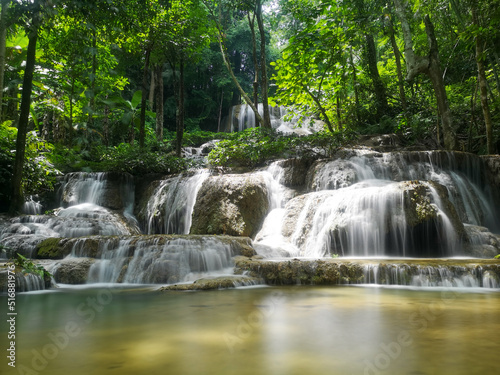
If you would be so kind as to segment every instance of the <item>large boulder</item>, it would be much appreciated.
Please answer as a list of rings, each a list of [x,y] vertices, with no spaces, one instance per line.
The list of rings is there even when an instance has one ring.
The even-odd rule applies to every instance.
[[[84,258],[71,257],[63,259],[59,264],[53,273],[54,280],[58,283],[67,284],[86,284],[88,277],[90,268],[95,261],[94,259],[90,258]]]
[[[262,175],[230,175],[212,176],[205,180],[198,193],[192,216],[191,234],[224,234],[238,236],[254,237],[260,228],[269,208],[269,194]]]
[[[348,160],[339,159],[335,160],[320,160],[315,162],[306,174],[307,186],[307,191],[333,190],[350,186],[358,181],[358,175],[355,166]]]

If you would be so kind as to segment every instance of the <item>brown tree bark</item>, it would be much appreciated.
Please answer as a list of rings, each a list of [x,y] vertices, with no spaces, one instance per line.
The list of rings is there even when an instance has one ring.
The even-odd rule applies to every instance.
[[[176,154],[179,158],[181,155],[182,143],[184,128],[184,67],[184,62],[182,58],[181,58],[179,66],[179,86],[177,111],[176,122]]]
[[[407,104],[405,92],[404,87],[404,80],[402,70],[401,60],[400,56],[400,52],[397,45],[395,35],[392,19],[389,19],[389,34],[395,58],[397,72],[398,80],[398,84],[400,97],[403,110],[405,113],[407,110]]]
[[[156,96],[155,97],[156,122],[156,138],[160,143],[163,139],[164,112],[163,100],[164,101],[163,71],[163,64],[158,64],[155,69]]]
[[[430,78],[434,89],[439,113],[441,117],[444,144],[446,149],[451,150],[457,149],[457,140],[452,127],[451,115],[444,83],[442,70],[440,64],[437,42],[434,31],[434,27],[428,15],[426,15],[424,21],[430,49],[429,54],[429,64],[427,74]]]
[[[265,33],[262,16],[262,0],[257,0],[256,10],[256,14],[257,22],[260,34],[261,41],[260,46],[260,57],[261,79],[261,92],[263,107],[263,122],[261,123],[264,128],[271,128],[270,114],[269,110],[268,93],[268,81],[267,77],[266,56],[266,46]]]
[[[493,127],[490,109],[489,110],[488,93],[488,87],[485,69],[485,65],[484,61],[485,59],[483,45],[484,43],[480,35],[476,35],[475,42],[476,61],[478,72],[478,81],[481,105],[485,124],[487,144],[487,150],[488,154],[495,154],[495,149],[493,139]],[[472,15],[473,23],[477,26],[479,26],[479,22],[477,14],[477,10],[473,6]]]
[[[25,151],[31,101],[31,97],[33,77],[36,59],[36,47],[38,36],[38,26],[33,26],[29,34],[29,41],[27,51],[26,63],[23,80],[23,87],[21,100],[20,113],[16,143],[16,152],[11,187],[11,200],[9,212],[12,214],[18,213],[24,202],[22,183],[25,155]]]
[[[393,0],[396,12],[401,23],[405,45],[405,52],[407,68],[407,75],[406,80],[411,81],[419,74],[427,74],[432,83],[442,126],[444,146],[449,150],[457,149],[457,141],[454,133],[450,111],[439,58],[437,41],[435,36],[434,27],[428,15],[424,17],[425,26],[429,47],[429,54],[425,57],[416,55],[413,48],[413,44],[412,35],[409,23],[406,16],[406,4],[399,0]]]
[[[140,117],[139,140],[139,144],[140,148],[143,148],[145,144],[145,122],[147,101],[148,89],[148,84],[149,66],[150,56],[153,46],[149,45],[146,51],[145,60],[143,71],[142,84],[142,91],[141,106]]]
[[[380,76],[377,65],[376,49],[374,39],[371,34],[365,34],[365,38],[367,51],[367,57],[369,70],[369,74],[373,84],[376,101],[377,114],[377,118],[380,119],[387,111],[388,107],[387,96],[385,88]]]
[[[0,28],[0,124],[3,120],[3,99],[4,77],[5,66],[6,48],[7,24],[6,20],[8,9],[10,4],[10,0],[2,0],[1,3]]]
[[[254,74],[253,89],[253,98],[254,104],[258,109],[258,90],[259,82],[258,84],[259,78],[259,67],[257,55],[257,50],[255,30],[255,12],[252,18],[250,16],[250,11],[247,15],[250,28],[252,37],[252,57],[254,65],[254,70],[255,70]],[[255,124],[258,123],[256,115],[254,113],[255,120]]]

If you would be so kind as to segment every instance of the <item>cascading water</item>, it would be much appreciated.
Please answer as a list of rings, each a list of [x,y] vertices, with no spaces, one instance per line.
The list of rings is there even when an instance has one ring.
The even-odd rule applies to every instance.
[[[471,243],[467,234],[469,225],[482,225],[495,229],[498,222],[489,202],[493,201],[487,190],[481,188],[480,160],[472,155],[458,154],[462,159],[459,164],[452,153],[439,152],[380,153],[362,150],[346,151],[347,157],[342,159],[317,163],[308,176],[308,190],[312,192],[301,195],[288,202],[282,215],[272,217],[274,236],[280,240],[275,245],[283,249],[283,237],[293,249],[291,256],[321,257],[330,255],[376,257],[383,256],[444,257],[464,255]],[[267,239],[274,237],[269,229],[269,223],[266,219]]]
[[[191,226],[191,218],[196,196],[203,182],[210,175],[207,170],[198,171],[193,177],[186,177],[182,175],[164,180],[160,181],[154,192],[148,201],[144,215],[147,221],[144,226],[145,233],[150,234],[188,234]]]
[[[309,119],[303,120],[299,126],[299,117],[294,117],[287,121],[284,119],[287,112],[286,108],[269,106],[270,120],[272,128],[277,130],[282,133],[288,134],[293,133],[304,135],[319,131],[323,128],[323,123],[320,121]],[[254,111],[248,104],[240,104],[242,105],[233,106],[230,111],[229,116],[230,121],[226,128],[228,132],[242,131],[246,129],[257,127]],[[259,103],[257,108],[260,116],[264,116],[263,104]]]
[[[133,213],[134,199],[134,187],[132,177],[127,175],[110,175],[106,173],[71,173],[66,175],[60,186],[58,194],[61,207],[53,210],[53,215],[39,215],[33,214],[13,218],[10,223],[3,228],[0,238],[0,243],[7,248],[12,249],[26,256],[31,257],[38,244],[47,238],[60,237],[76,237],[94,235],[129,235],[139,233]],[[114,183],[110,183],[110,178],[115,178]]]
[[[88,273],[87,283],[174,283],[192,281],[209,274],[230,274],[234,265],[233,257],[242,253],[245,243],[229,237],[213,237],[193,236],[187,237],[161,235],[163,236],[150,236],[96,237],[81,238],[73,241],[71,254],[53,270],[56,279],[65,281],[68,277],[64,275],[67,269],[74,269],[77,265]],[[95,259],[88,263],[81,263],[86,259]]]
[[[500,237],[492,233],[498,230],[498,221],[491,190],[485,182],[480,159],[468,154],[440,152],[417,152],[381,153],[370,150],[343,150],[341,158],[316,162],[303,170],[303,182],[297,190],[282,162],[274,162],[265,170],[253,172],[258,178],[241,179],[242,186],[253,181],[263,181],[269,202],[269,211],[251,246],[264,258],[302,257],[317,258],[333,256],[354,257],[434,257],[475,256],[490,257],[500,250]],[[171,283],[189,281],[208,274],[226,273],[233,265],[234,247],[213,237],[208,238],[164,236],[168,234],[188,234],[197,195],[209,175],[209,171],[203,170],[188,176],[182,175],[156,181],[142,192],[140,203],[135,207],[135,185],[131,176],[100,173],[77,173],[66,176],[59,191],[61,206],[51,215],[27,215],[12,219],[3,229],[0,244],[30,256],[44,239],[58,237],[75,238],[70,255],[51,269],[60,275],[73,273],[73,266],[84,271],[80,282]],[[433,265],[414,268],[401,265],[386,266],[368,264],[355,282],[433,286],[474,286],[498,288],[498,273],[487,268],[471,271],[471,267],[449,269]],[[143,233],[161,236],[141,236],[134,214],[138,215]]]

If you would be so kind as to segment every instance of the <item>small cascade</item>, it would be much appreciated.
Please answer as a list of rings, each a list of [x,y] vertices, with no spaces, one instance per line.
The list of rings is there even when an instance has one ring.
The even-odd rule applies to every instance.
[[[192,214],[197,194],[203,183],[209,176],[208,170],[203,170],[190,177],[186,177],[182,175],[161,181],[149,199],[144,216],[147,221],[144,225],[144,232],[148,234],[188,234],[191,226]]]
[[[198,147],[186,147],[182,148],[182,156],[186,158],[201,162],[206,162],[206,159],[209,153],[215,146],[219,140],[212,140],[205,143]]]
[[[270,119],[272,128],[286,134],[294,133],[302,135],[311,134],[322,129],[324,124],[320,121],[308,119],[304,120],[299,124],[299,117],[293,117],[289,120],[285,120],[285,116],[287,112],[286,108],[269,106]],[[231,107],[229,115],[229,123],[224,126],[225,131],[234,132],[256,127],[256,122],[253,109],[248,104],[243,104]],[[263,116],[263,104],[259,103],[257,108],[260,116]]]
[[[0,245],[12,249],[30,258],[37,245],[44,240],[52,237],[75,237],[95,235],[131,235],[140,233],[133,215],[134,199],[134,185],[132,176],[124,174],[96,173],[71,173],[66,175],[58,192],[61,207],[53,210],[53,215],[30,214],[13,218],[3,226],[0,236]]]
[[[41,203],[39,202],[35,196],[29,195],[23,205],[22,210],[23,213],[29,215],[40,215],[42,212],[43,207]]]
[[[161,235],[163,236],[144,236],[97,238],[83,238],[74,242],[72,252],[59,266],[55,274],[56,279],[65,271],[60,268],[66,266],[70,268],[77,264],[83,265],[82,259],[96,258],[93,262],[85,263],[88,268],[88,283],[172,283],[193,281],[207,275],[222,274],[231,274],[234,263],[232,257],[243,253],[246,245],[243,240],[222,236],[213,237],[207,236],[194,236],[186,237]]]
[[[235,268],[240,272],[245,270],[249,276],[262,278],[266,283],[276,285],[291,285],[295,284],[316,285],[343,285],[358,284],[387,285],[417,287],[474,288],[483,288],[498,289],[500,285],[500,262],[495,260],[457,259],[394,259],[375,260],[371,259],[316,259],[294,258],[293,260],[287,259],[250,259],[237,259]]]
[[[306,194],[293,199],[287,204],[280,225],[275,225],[279,233],[298,249],[301,256],[312,257],[323,257],[332,254],[343,256],[392,256],[407,257],[452,256],[461,255],[461,239],[463,227],[455,218],[454,212],[432,184],[425,182],[392,182],[385,180],[365,180],[345,188],[334,190],[326,190]]]
[[[115,173],[104,173],[106,172],[92,173],[79,172],[77,173],[70,173],[65,176],[58,193],[61,207],[68,207],[83,204],[83,203],[92,204],[116,210],[120,210],[127,215],[132,215],[134,206],[135,189],[133,177],[129,174]]]
[[[100,172],[98,173],[70,173],[64,176],[64,181],[60,189],[61,203],[60,201],[61,206],[68,206],[77,205],[83,203],[91,203],[97,205],[102,205],[106,203],[105,201],[104,192],[107,182],[106,173]]]
[[[281,183],[284,177],[285,171],[278,162],[273,162],[264,172],[259,172],[264,178],[269,194],[269,214],[267,215],[260,231],[256,236],[254,245],[258,253],[263,256],[271,258],[293,256],[298,255],[298,249],[294,246],[286,241],[281,232],[281,224],[283,220],[283,216],[285,212],[284,207],[287,201],[291,198],[292,192]]]
[[[486,226],[494,230],[500,230],[499,221],[490,203],[493,199],[491,192],[484,188],[484,182],[482,178],[482,162],[480,158],[474,155],[462,153],[453,153],[441,151],[380,153],[369,150],[349,150],[350,154],[347,158],[319,163],[310,178],[309,185],[310,190],[315,191],[338,189],[344,188],[358,182],[372,179],[396,181],[433,181],[448,188],[450,201],[455,206],[463,223]]]
[[[46,282],[40,275],[32,273],[19,271],[15,273],[15,283],[14,283],[16,292],[28,292],[47,289],[45,288],[48,287],[48,280],[46,284]],[[9,277],[8,273],[6,268],[2,267],[0,269],[0,293],[6,293],[8,290],[8,285],[7,281]]]
[[[397,285],[421,287],[456,287],[465,288],[469,287],[480,288],[500,288],[499,275],[500,268],[491,266],[487,267],[473,264],[469,265],[461,265],[449,266],[443,265],[397,264],[386,263],[388,264],[367,264],[363,266],[363,277],[356,282],[361,283],[387,285]]]
[[[19,292],[27,292],[41,290],[45,290],[45,282],[42,277],[36,274],[28,273],[17,273],[16,276],[16,290]]]

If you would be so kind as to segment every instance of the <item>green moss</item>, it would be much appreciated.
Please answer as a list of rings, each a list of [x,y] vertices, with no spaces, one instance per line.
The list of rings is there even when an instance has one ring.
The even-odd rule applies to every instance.
[[[36,252],[36,258],[43,259],[61,259],[67,254],[63,254],[62,248],[64,247],[60,246],[61,238],[48,238],[40,243],[37,247]]]

